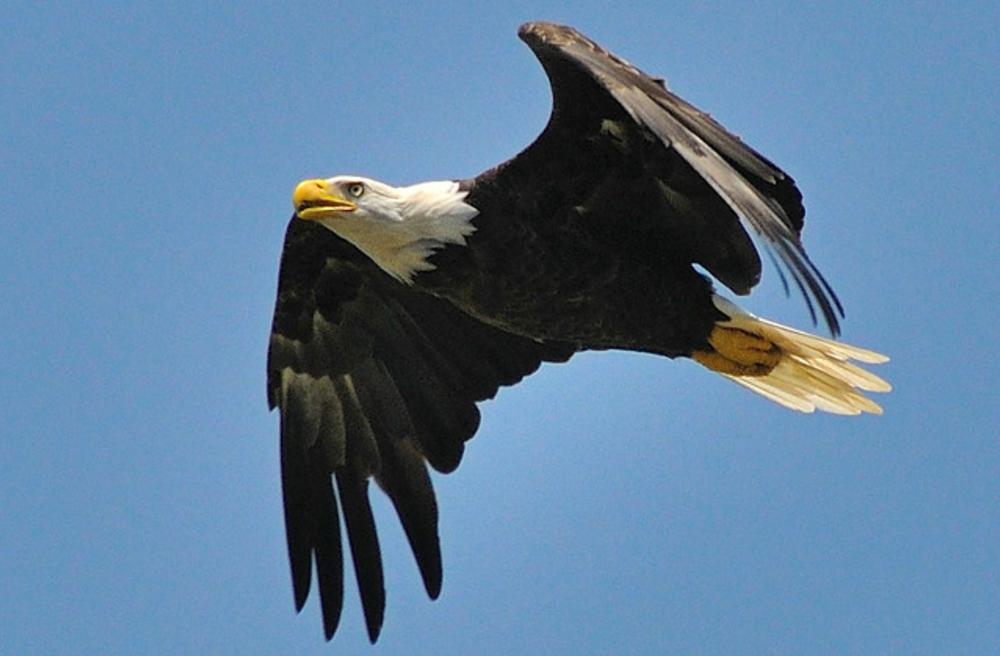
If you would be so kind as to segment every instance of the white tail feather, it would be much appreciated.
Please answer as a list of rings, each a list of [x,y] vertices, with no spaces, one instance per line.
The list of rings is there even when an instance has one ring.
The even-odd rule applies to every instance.
[[[723,297],[715,295],[713,299],[717,308],[728,316],[730,320],[717,324],[739,329],[764,338],[779,347],[782,352],[782,359],[769,374],[762,376],[737,376],[723,373],[727,378],[788,408],[807,413],[819,410],[837,414],[855,415],[865,412],[881,415],[883,408],[857,391],[888,392],[892,386],[881,378],[851,363],[850,360],[874,364],[888,361],[888,357],[878,353],[827,339],[759,318],[743,310]]]

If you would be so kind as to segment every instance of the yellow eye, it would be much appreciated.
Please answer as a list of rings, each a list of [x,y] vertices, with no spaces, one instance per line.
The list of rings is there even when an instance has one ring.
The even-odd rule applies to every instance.
[[[352,196],[356,198],[360,197],[364,194],[365,188],[363,184],[359,182],[351,183],[347,188],[348,193]]]

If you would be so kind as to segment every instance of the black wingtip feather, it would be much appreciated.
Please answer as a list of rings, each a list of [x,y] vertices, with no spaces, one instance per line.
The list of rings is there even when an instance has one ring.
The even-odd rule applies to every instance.
[[[431,599],[436,599],[441,593],[443,573],[438,527],[438,511],[431,480],[418,454],[406,446],[395,449],[392,460],[393,470],[385,472],[382,483],[396,509],[418,566],[426,592]]]
[[[312,547],[314,538],[313,521],[311,517],[311,502],[308,482],[309,478],[304,452],[298,445],[298,441],[293,439],[290,429],[282,412],[280,446],[282,489],[287,543],[296,612],[300,612],[307,601],[311,584],[312,562]]]
[[[377,640],[384,620],[385,594],[381,554],[374,521],[367,494],[368,482],[366,477],[355,470],[345,468],[337,471],[336,476],[337,486],[343,511],[369,640],[374,644]]]
[[[440,593],[442,577],[441,555],[438,534],[438,512],[432,484],[422,453],[412,440],[399,437],[413,435],[415,431],[407,406],[387,369],[380,363],[356,372],[357,380],[363,382],[360,400],[367,414],[372,417],[381,455],[381,467],[376,474],[377,481],[393,503],[410,545],[429,596],[435,598]],[[376,395],[369,392],[380,388],[383,392]]]
[[[343,607],[343,556],[337,507],[330,475],[321,465],[322,459],[317,457],[313,461],[312,479],[314,486],[314,509],[317,525],[317,537],[315,547],[315,555],[317,571],[317,582],[319,590],[325,638],[329,641],[337,630]]]

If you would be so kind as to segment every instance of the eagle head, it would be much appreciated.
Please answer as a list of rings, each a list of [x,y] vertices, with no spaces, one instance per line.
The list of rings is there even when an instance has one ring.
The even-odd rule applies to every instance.
[[[464,201],[466,194],[455,181],[431,181],[404,187],[396,187],[374,180],[358,176],[338,176],[326,179],[310,179],[297,184],[293,194],[293,203],[297,217],[302,220],[317,221],[354,245],[385,271],[402,282],[412,284],[415,273],[436,268],[428,259],[435,251],[449,244],[465,246],[468,238],[475,230],[472,220],[479,211]]]

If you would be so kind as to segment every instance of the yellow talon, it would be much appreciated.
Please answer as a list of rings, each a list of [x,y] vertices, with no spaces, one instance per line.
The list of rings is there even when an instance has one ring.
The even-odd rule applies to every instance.
[[[691,357],[704,366],[720,373],[739,376],[763,376],[769,374],[780,361],[782,356],[781,349],[767,339],[740,329],[722,326],[716,326],[707,339],[714,350],[694,351]]]

